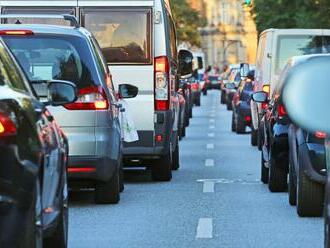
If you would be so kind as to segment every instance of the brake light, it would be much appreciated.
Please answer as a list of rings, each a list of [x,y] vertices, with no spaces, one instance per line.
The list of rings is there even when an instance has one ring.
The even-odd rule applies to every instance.
[[[165,56],[159,56],[161,57],[156,57],[154,63],[154,69],[155,73],[154,78],[155,109],[157,111],[164,111],[169,109],[169,62],[167,57]]]
[[[199,86],[197,83],[193,83],[195,84],[191,84],[191,89],[194,90],[198,90]]]
[[[245,116],[245,121],[247,122],[251,122],[251,116]]]
[[[268,104],[266,103],[262,103],[261,106],[263,110],[266,110],[268,108]]]
[[[95,172],[96,170],[96,168],[85,167],[83,168],[79,168],[75,167],[77,168],[68,168],[68,173],[88,173]]]
[[[78,98],[76,102],[70,104],[66,104],[64,107],[69,110],[105,110],[109,108],[109,102],[106,95],[104,90],[103,87],[99,86],[93,86],[91,87],[87,87],[79,90],[78,93]]]
[[[16,125],[14,123],[10,118],[10,117],[2,113],[0,113],[0,138],[3,137],[13,136],[16,135],[17,131]]]
[[[270,92],[270,85],[266,84],[264,85],[263,86],[263,91],[269,94]]]
[[[283,106],[282,104],[278,106],[278,115],[279,117],[283,117],[287,115],[286,108],[285,110],[284,104]]]
[[[30,30],[0,30],[0,35],[33,35],[34,33]]]
[[[327,136],[328,135],[324,132],[318,131],[316,131],[314,135],[315,135],[316,138],[325,139]]]

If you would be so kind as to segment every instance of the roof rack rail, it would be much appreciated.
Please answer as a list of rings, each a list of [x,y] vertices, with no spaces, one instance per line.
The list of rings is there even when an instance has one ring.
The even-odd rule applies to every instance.
[[[60,15],[42,14],[1,14],[0,17],[0,19],[17,19],[17,24],[20,24],[19,18],[32,18],[51,19],[63,19],[70,22],[72,26],[73,26],[76,28],[80,28],[80,25],[76,17],[72,15],[66,14]]]

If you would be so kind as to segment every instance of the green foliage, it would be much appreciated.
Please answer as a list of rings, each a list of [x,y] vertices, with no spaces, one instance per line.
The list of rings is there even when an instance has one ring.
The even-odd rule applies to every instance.
[[[254,0],[254,6],[252,10],[253,14],[255,14],[255,18],[257,26],[258,31],[261,32],[266,29],[271,28],[330,28],[330,0]]]
[[[201,38],[199,33],[198,28],[206,25],[206,19],[200,16],[198,12],[191,8],[191,6],[184,0],[170,0],[172,10],[173,14],[174,20],[176,24],[178,39],[180,41],[189,42],[191,45],[200,46],[201,42]]]

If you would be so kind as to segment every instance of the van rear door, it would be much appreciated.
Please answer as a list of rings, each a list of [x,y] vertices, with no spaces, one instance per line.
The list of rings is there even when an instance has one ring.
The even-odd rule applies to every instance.
[[[139,95],[135,98],[126,100],[128,104],[128,111],[132,116],[140,136],[148,137],[148,143],[151,147],[153,143],[154,117],[154,96],[153,39],[152,10],[153,1],[136,1],[132,2],[126,1],[79,1],[79,5],[81,14],[81,22],[83,26],[93,33],[99,44],[110,69],[116,90],[119,84],[127,83],[139,87]],[[134,7],[137,2],[149,3],[149,5]],[[118,5],[118,3],[123,4],[127,4],[127,6]]]

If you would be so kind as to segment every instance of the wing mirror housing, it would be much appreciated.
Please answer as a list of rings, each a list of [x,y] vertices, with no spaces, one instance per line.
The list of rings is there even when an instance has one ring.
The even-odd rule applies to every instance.
[[[179,73],[181,77],[191,75],[193,71],[193,55],[190,51],[186,50],[180,50],[178,54],[179,65],[178,69],[178,73]]]
[[[67,81],[57,80],[53,80],[48,82],[47,88],[48,96],[48,102],[47,104],[54,106],[59,106],[75,102],[77,99],[77,89],[74,83]]]
[[[233,83],[225,83],[224,88],[230,90],[236,89],[236,85]]]
[[[268,101],[268,93],[267,93],[263,91],[258,91],[260,92],[256,92],[252,94],[252,100],[258,103],[267,103]]]
[[[119,97],[120,99],[124,99],[135,98],[138,94],[138,87],[128,84],[120,84],[119,87],[118,91],[119,93]]]

